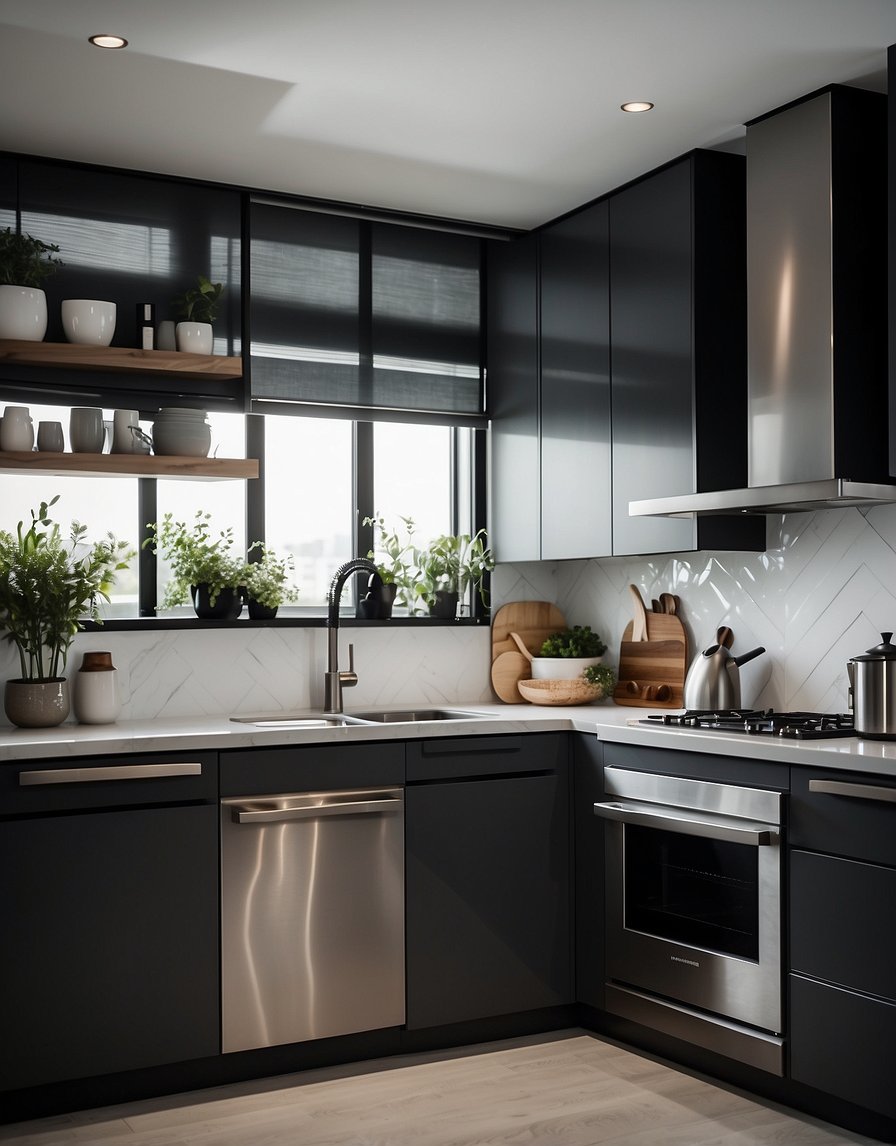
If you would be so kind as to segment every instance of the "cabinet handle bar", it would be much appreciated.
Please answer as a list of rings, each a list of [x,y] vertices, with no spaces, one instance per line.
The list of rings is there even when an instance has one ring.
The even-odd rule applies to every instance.
[[[896,803],[896,788],[876,786],[835,780],[811,779],[809,783],[809,791],[824,794],[837,795],[860,799],[883,802]]]
[[[154,779],[202,775],[202,764],[197,762],[176,763],[120,765],[98,766],[68,769],[51,769],[19,772],[19,786],[53,785],[88,782]]]

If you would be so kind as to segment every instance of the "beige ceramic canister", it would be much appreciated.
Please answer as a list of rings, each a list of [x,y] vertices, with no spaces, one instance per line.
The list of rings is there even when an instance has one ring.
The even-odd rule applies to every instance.
[[[121,705],[117,671],[113,665],[110,652],[85,652],[74,683],[73,707],[75,716],[80,724],[107,724],[115,722],[121,711]]]

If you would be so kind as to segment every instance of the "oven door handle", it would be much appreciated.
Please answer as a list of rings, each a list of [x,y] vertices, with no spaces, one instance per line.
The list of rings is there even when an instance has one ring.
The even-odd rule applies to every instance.
[[[594,814],[606,819],[627,824],[665,830],[678,833],[743,844],[756,847],[774,845],[779,842],[779,832],[765,825],[719,817],[699,812],[672,808],[661,808],[641,804],[612,802],[593,804]]]

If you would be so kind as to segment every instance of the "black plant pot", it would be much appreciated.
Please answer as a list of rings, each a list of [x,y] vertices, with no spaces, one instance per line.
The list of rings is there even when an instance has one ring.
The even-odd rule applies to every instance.
[[[430,615],[435,618],[442,619],[453,620],[456,616],[459,598],[459,594],[455,592],[440,590],[435,593],[435,602],[430,608]]]
[[[367,594],[358,603],[356,614],[359,619],[376,620],[390,619],[398,587],[393,583],[375,586],[371,577]]]
[[[242,610],[243,602],[240,590],[233,588],[222,588],[216,597],[214,607],[209,603],[209,587],[206,583],[196,586],[191,586],[191,595],[194,609],[198,618],[204,619],[229,620],[238,618]]]
[[[247,599],[247,605],[249,618],[253,620],[271,620],[276,617],[278,609],[275,607],[264,606],[251,597]]]

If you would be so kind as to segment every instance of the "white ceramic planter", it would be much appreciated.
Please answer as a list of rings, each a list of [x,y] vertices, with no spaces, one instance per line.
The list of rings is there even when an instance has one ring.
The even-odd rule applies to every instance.
[[[213,329],[211,323],[183,322],[178,322],[175,329],[176,343],[178,351],[211,355],[213,347]]]
[[[580,677],[586,667],[602,663],[602,657],[586,658],[549,658],[535,657],[532,661],[531,671],[532,679],[551,680],[572,680]]]
[[[109,346],[115,330],[117,311],[117,306],[114,302],[90,299],[68,299],[61,302],[61,315],[63,327],[68,341],[73,344]]]
[[[4,284],[0,286],[0,338],[34,341],[42,341],[46,333],[47,325],[47,308],[45,292],[41,289],[16,286]]]

